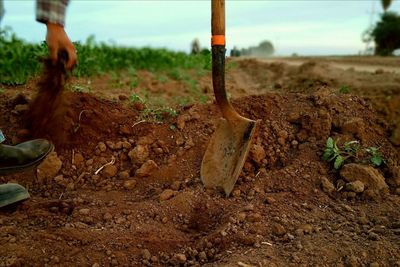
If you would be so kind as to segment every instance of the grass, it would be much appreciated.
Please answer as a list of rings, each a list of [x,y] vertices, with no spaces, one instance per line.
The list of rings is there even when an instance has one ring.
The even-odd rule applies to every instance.
[[[126,70],[133,73],[137,70],[164,71],[172,78],[179,80],[184,78],[181,75],[182,70],[194,69],[199,72],[210,69],[211,58],[210,53],[204,53],[196,55],[191,55],[181,52],[175,52],[164,49],[140,48],[125,47],[96,42],[93,36],[87,39],[85,43],[75,43],[78,55],[79,65],[73,70],[73,75],[78,78],[83,77],[89,77],[106,73],[116,73],[117,71]],[[29,43],[17,37],[10,28],[0,29],[0,84],[9,85],[16,85],[25,84],[32,77],[36,75],[40,72],[41,68],[38,58],[47,56],[48,53],[46,43],[36,44]],[[133,74],[130,83],[130,88],[136,88],[138,81]],[[115,75],[115,85],[120,83],[118,75]]]
[[[168,106],[163,98],[157,97],[150,97],[146,91],[142,91],[140,94],[134,93],[128,98],[132,104],[140,103],[139,104],[143,105],[143,109],[140,112],[140,116],[141,120],[161,122],[167,117],[175,117],[179,114],[178,111]]]

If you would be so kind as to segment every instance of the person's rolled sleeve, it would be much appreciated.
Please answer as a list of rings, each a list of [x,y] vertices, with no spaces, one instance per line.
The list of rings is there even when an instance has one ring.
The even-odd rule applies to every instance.
[[[56,24],[65,25],[65,16],[66,8],[68,5],[69,0],[37,0],[36,13],[36,20],[43,23],[47,23],[48,22]]]

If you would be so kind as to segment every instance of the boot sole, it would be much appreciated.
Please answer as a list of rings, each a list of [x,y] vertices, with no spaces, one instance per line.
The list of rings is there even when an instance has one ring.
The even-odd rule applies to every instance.
[[[20,172],[32,169],[41,163],[50,153],[54,151],[54,146],[52,143],[51,146],[47,152],[42,156],[34,161],[24,165],[19,165],[10,167],[0,168],[0,175],[6,175],[8,174]]]
[[[0,208],[13,204],[18,202],[23,201],[30,198],[30,194],[26,191],[27,192],[20,192],[16,194],[10,194],[10,196],[8,199],[7,197],[2,200],[0,200]]]

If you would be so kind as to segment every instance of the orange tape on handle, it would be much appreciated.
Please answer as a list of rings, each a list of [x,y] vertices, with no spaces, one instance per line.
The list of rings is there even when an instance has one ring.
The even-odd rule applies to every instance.
[[[211,45],[213,46],[217,45],[221,45],[225,46],[226,42],[225,35],[213,35],[211,39]]]

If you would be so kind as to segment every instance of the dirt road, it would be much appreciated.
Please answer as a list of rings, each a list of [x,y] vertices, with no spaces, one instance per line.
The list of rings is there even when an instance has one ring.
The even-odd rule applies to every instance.
[[[292,66],[299,66],[309,61],[314,61],[327,64],[330,68],[337,68],[343,70],[347,70],[351,69],[355,71],[362,72],[371,72],[373,73],[382,71],[387,72],[400,73],[400,58],[398,57],[391,58],[385,59],[378,57],[315,57],[285,57],[281,58],[258,58],[259,61],[269,63],[285,63]]]

